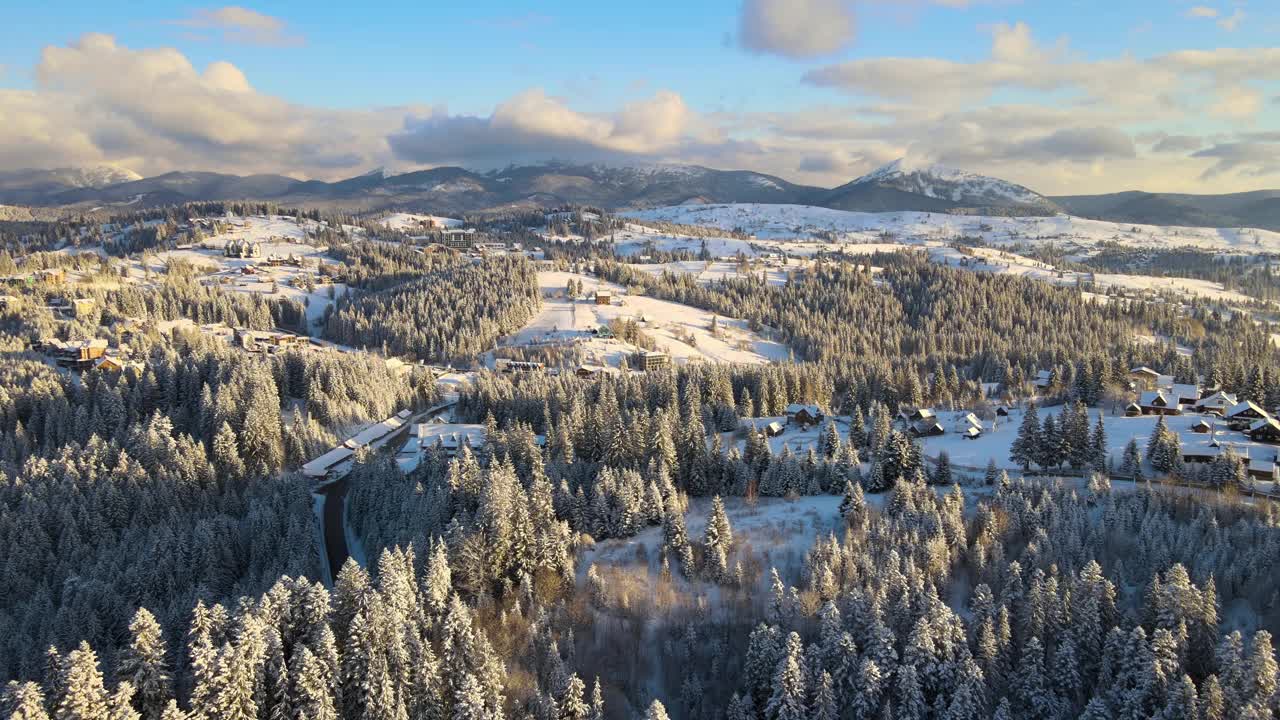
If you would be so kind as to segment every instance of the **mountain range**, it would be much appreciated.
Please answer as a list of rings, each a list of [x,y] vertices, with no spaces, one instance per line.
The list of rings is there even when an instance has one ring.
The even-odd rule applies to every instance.
[[[1217,227],[1256,227],[1280,231],[1280,189],[1223,195],[1201,195],[1131,192],[1097,195],[1049,197],[1007,181],[936,165],[917,166],[898,160],[834,189],[794,184],[775,176],[749,171],[727,171],[687,165],[629,167],[555,164],[510,167],[483,173],[450,166],[392,175],[379,170],[336,182],[308,181],[272,174],[243,176],[206,172],[173,172],[147,178],[117,167],[0,172],[0,204],[106,211],[114,206],[149,207],[196,201],[252,200],[307,207],[316,206],[355,212],[389,209],[456,213],[515,208],[539,208],[573,204],[619,209],[695,203],[787,203],[866,212],[926,211],[992,215],[1065,213],[1097,219],[1145,224]]]

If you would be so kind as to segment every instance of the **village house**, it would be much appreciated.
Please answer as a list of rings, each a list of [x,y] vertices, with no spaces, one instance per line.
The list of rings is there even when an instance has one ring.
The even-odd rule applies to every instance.
[[[1218,441],[1212,438],[1206,441],[1191,441],[1182,444],[1181,452],[1184,463],[1209,463],[1216,459],[1221,453],[1222,449]]]
[[[1053,381],[1053,373],[1049,370],[1038,370],[1032,384],[1038,389],[1046,389],[1050,387]]]
[[[1130,402],[1125,409],[1125,417],[1137,417],[1143,414],[1141,406],[1135,402]]]
[[[1266,411],[1251,401],[1244,401],[1232,407],[1225,413],[1224,418],[1228,423],[1229,427],[1234,430],[1241,430],[1249,428],[1254,422],[1271,417]]]
[[[1251,439],[1256,442],[1271,444],[1280,444],[1280,422],[1271,417],[1267,417],[1253,423],[1249,428],[1246,434]]]
[[[788,424],[796,425],[801,427],[810,426],[814,426],[820,423],[825,419],[825,415],[817,405],[811,404],[789,404],[785,410]]]
[[[603,305],[605,306],[612,305],[613,301],[613,296],[612,292],[605,290],[597,290],[594,297],[594,303],[597,305]]]
[[[1180,415],[1182,411],[1182,406],[1176,399],[1168,395],[1163,391],[1147,391],[1140,395],[1138,402],[1143,415]]]
[[[1236,396],[1220,390],[1202,398],[1195,403],[1195,407],[1198,412],[1222,416],[1229,410],[1239,404],[1239,402]]]
[[[1254,458],[1250,457],[1248,461],[1247,472],[1250,478],[1254,480],[1269,481],[1274,482],[1280,479],[1280,472],[1278,472],[1276,459],[1273,457],[1269,459],[1263,458]]]
[[[936,418],[936,414],[931,408],[919,408],[903,407],[899,412],[899,417],[907,426],[923,420],[932,420]]]
[[[1199,434],[1207,434],[1212,432],[1212,426],[1206,419],[1201,419],[1191,426],[1191,432]]]
[[[915,437],[930,437],[944,435],[946,431],[943,425],[939,422],[935,419],[927,419],[918,421],[910,426],[908,433]]]
[[[960,414],[956,417],[953,423],[953,431],[959,434],[970,436],[972,431],[976,431],[978,436],[981,434],[983,427],[981,422],[977,416],[971,412]]]
[[[1159,381],[1160,377],[1160,373],[1150,367],[1144,366],[1141,366],[1130,369],[1129,374],[1130,380],[1134,383],[1134,387],[1149,390],[1154,389]]]
[[[256,242],[245,239],[246,240],[231,240],[227,242],[224,248],[224,253],[226,257],[233,258],[256,258],[261,256],[261,246]]]
[[[773,421],[763,426],[763,432],[766,437],[775,437],[784,433],[785,427],[779,421]]]
[[[1198,385],[1192,384],[1171,384],[1164,390],[1165,394],[1175,402],[1187,406],[1194,406],[1200,399],[1201,395],[1201,391]]]

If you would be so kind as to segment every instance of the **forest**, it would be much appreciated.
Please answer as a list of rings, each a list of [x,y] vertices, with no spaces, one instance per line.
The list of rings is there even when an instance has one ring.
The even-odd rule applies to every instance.
[[[602,277],[651,294],[738,318],[792,346],[799,362],[753,366],[698,364],[616,376],[478,373],[460,392],[453,419],[485,426],[485,442],[452,452],[437,444],[407,473],[388,452],[360,451],[350,474],[346,518],[353,554],[325,586],[313,495],[295,469],[368,421],[432,405],[440,395],[425,367],[398,376],[375,354],[288,351],[256,356],[183,331],[132,337],[142,364],[119,373],[66,374],[26,348],[47,331],[85,332],[132,315],[278,324],[288,310],[167,276],[155,288],[102,291],[93,317],[61,322],[31,310],[47,301],[33,290],[4,315],[0,392],[0,538],[10,550],[0,568],[0,717],[28,720],[363,718],[590,720],[637,717],[712,720],[1066,718],[1269,718],[1280,712],[1273,633],[1280,632],[1280,507],[1239,497],[1240,459],[1215,464],[1207,490],[1161,489],[1144,478],[1183,471],[1165,430],[1115,465],[1104,458],[1106,404],[1126,395],[1128,367],[1146,363],[1271,406],[1280,403],[1280,369],[1265,329],[1207,308],[1089,300],[1077,289],[939,267],[902,253],[850,264],[824,260],[778,287],[750,277],[699,285],[682,275],[652,276],[597,258]],[[541,299],[535,272],[524,258],[465,259],[381,243],[339,242],[353,291],[327,317],[325,335],[336,342],[439,362],[473,357],[531,318]],[[1027,412],[1011,460],[1037,477],[954,469],[944,453],[930,458],[896,418],[903,407],[989,409],[989,393],[1046,413]],[[777,451],[745,418],[781,417],[790,403],[816,403],[848,420],[822,423],[813,449]],[[760,521],[789,507],[810,508],[803,534]],[[1037,371],[1049,371],[1047,387],[1032,388]]]

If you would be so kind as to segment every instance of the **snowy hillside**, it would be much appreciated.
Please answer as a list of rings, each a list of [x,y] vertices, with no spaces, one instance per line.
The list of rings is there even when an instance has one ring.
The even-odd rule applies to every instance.
[[[1064,215],[1049,217],[996,217],[955,215],[944,213],[910,212],[869,213],[845,211],[811,206],[748,203],[740,204],[675,205],[625,213],[633,218],[742,231],[763,239],[808,239],[831,237],[842,243],[884,242],[886,233],[896,241],[911,242],[935,241],[950,242],[975,237],[990,245],[1050,242],[1063,249],[1093,250],[1101,243],[1112,242],[1132,247],[1165,248],[1178,247],[1247,252],[1280,252],[1280,233],[1257,229],[1162,226],[1107,222]]]
[[[1051,203],[1044,197],[1025,187],[1006,181],[936,164],[919,167],[910,166],[903,158],[883,166],[852,182],[851,186],[876,184],[932,198],[947,200],[963,205],[982,206],[1025,205],[1049,207]]]

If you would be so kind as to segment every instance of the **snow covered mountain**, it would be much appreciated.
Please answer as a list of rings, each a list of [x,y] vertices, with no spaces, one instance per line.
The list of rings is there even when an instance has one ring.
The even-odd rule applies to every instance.
[[[988,212],[997,211],[1015,214],[1051,214],[1060,210],[1051,200],[1023,186],[1003,180],[935,164],[915,166],[900,158],[826,194],[820,205],[837,209],[871,211],[952,211],[965,209]]]

